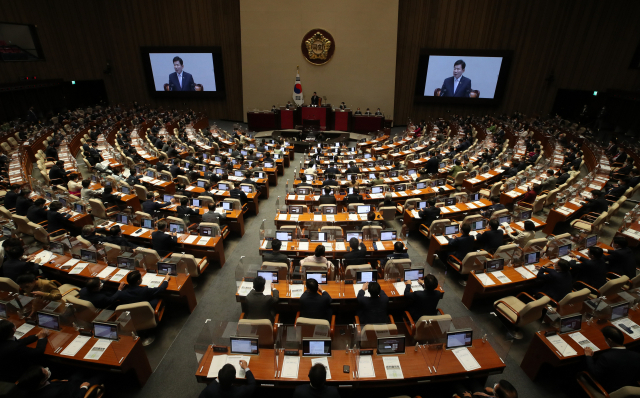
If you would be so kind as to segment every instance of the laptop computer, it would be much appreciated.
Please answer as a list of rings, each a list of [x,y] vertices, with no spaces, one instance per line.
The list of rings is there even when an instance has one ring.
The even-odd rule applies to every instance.
[[[404,335],[398,335],[391,337],[381,337],[377,339],[377,355],[391,355],[404,354],[406,346],[406,340]]]
[[[581,330],[582,314],[578,313],[574,314],[568,315],[560,317],[560,329],[559,333],[563,334]]]
[[[472,346],[473,340],[473,333],[472,329],[463,329],[457,331],[447,332],[446,341],[446,349],[452,349],[462,347],[468,347]]]
[[[303,338],[302,345],[303,346],[302,355],[304,357],[331,357],[331,338],[324,339],[314,338]]]
[[[232,336],[234,337],[230,337],[230,353],[234,354],[253,355],[259,355],[258,337],[238,337]]]

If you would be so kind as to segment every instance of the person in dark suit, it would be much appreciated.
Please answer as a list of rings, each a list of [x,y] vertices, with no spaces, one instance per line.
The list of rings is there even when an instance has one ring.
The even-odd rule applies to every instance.
[[[166,153],[168,158],[174,158],[179,156],[179,152],[176,149],[176,145],[175,143],[171,143],[169,150]]]
[[[177,56],[173,58],[173,62],[174,72],[169,75],[169,83],[171,91],[195,91],[195,83],[192,75],[188,73],[183,71],[183,60]]]
[[[51,142],[47,147],[45,150],[45,154],[47,158],[52,158],[55,162],[59,161],[59,157],[56,145]]]
[[[569,169],[568,167],[563,167],[561,171],[558,171],[558,173],[556,173],[561,175],[557,178],[557,185],[559,186],[563,184],[570,178]]]
[[[313,105],[318,106],[319,104],[319,97],[318,97],[316,92],[314,92],[312,97],[311,98],[311,105]]]
[[[105,186],[103,190],[103,192],[101,196],[101,199],[105,207],[106,208],[107,208],[114,205],[121,204],[123,203],[120,197],[112,193],[114,189],[110,186]]]
[[[316,319],[323,319],[330,321],[332,313],[331,308],[331,296],[319,286],[317,280],[311,278],[306,280],[306,285],[307,289],[300,298],[300,317]]]
[[[339,107],[340,110],[346,110],[347,108],[345,103],[343,102],[342,102]]]
[[[272,295],[264,295],[265,284],[266,282],[264,278],[258,275],[253,282],[253,288],[246,297],[245,311],[245,315],[244,319],[269,319],[273,324],[274,320],[274,308],[278,301],[279,297],[279,291],[276,289],[272,290]]]
[[[218,224],[219,226],[223,226],[223,221],[227,218],[225,213],[218,213],[214,210],[216,210],[216,204],[210,201],[207,205],[209,211],[202,215],[202,222],[206,222]]]
[[[470,224],[463,224],[461,228],[462,236],[456,238],[449,241],[449,248],[452,252],[452,255],[456,257],[461,263],[467,254],[472,251],[475,241],[474,237],[470,235]],[[455,261],[455,259],[451,259],[451,261]]]
[[[592,212],[598,213],[602,213],[608,210],[609,206],[609,202],[605,199],[605,193],[599,190],[592,190],[591,193],[593,197],[592,199],[586,199],[585,202],[580,202],[584,204],[584,207],[577,212],[575,217],[578,218],[584,214]]]
[[[28,210],[26,215],[29,220],[30,221],[37,224],[47,220],[47,210],[45,206],[44,206],[46,202],[44,198],[39,198],[34,202],[34,206],[31,206]]]
[[[239,366],[245,371],[245,376],[247,381],[246,385],[234,386],[233,384],[236,378],[236,368],[231,364],[225,364],[218,372],[217,380],[214,380],[200,393],[199,398],[247,398],[252,397],[256,388],[256,384],[255,379],[246,361],[240,360]]]
[[[572,270],[577,272],[576,280],[587,284],[595,289],[599,289],[607,282],[606,278],[607,266],[604,260],[603,249],[596,246],[589,247],[588,260],[581,257],[580,264],[575,262],[576,255],[570,254],[574,259],[570,263]]]
[[[10,186],[10,190],[6,193],[4,200],[4,204],[3,204],[6,209],[15,209],[18,196],[21,191],[20,185],[16,184],[14,184]]]
[[[189,199],[185,198],[181,198],[180,202],[180,206],[176,207],[177,214],[179,218],[184,218],[185,216],[198,215],[200,211],[193,209],[192,210],[189,206]]]
[[[19,196],[17,199],[16,204],[16,214],[20,216],[27,216],[29,210],[34,204],[33,200],[29,198],[30,194],[31,194],[31,190],[27,189],[22,189]]]
[[[616,187],[611,188],[607,194],[617,199],[621,197],[629,187],[626,179],[620,179],[618,182],[618,186]]]
[[[92,378],[96,381],[84,381],[88,379],[78,376],[74,376],[67,380],[61,380],[50,381],[51,372],[48,368],[37,365],[31,365],[19,378],[17,384],[20,390],[24,391],[30,398],[83,398],[92,384],[99,384],[98,378]]]
[[[185,175],[185,171],[180,168],[179,164],[180,163],[171,165],[169,169],[174,179],[177,178],[178,175]]]
[[[335,178],[336,178],[334,174],[327,174],[327,179],[324,180],[322,185],[325,186],[329,185],[332,186],[338,186],[340,185]]]
[[[624,334],[617,328],[613,326],[606,326],[600,330],[610,348],[610,349],[602,351],[596,359],[593,351],[590,347],[585,348],[585,358],[588,371],[602,386],[606,391],[610,393],[626,386],[636,386],[639,379],[640,371],[640,353],[626,349],[624,345]]]
[[[376,282],[364,283],[362,289],[358,292],[357,299],[359,306],[358,314],[361,326],[368,324],[385,324],[389,322],[388,311],[388,305],[389,299],[385,292],[381,290],[380,285]],[[369,291],[370,297],[365,297],[365,291]]]
[[[58,212],[62,208],[62,204],[57,201],[53,201],[50,205],[47,214],[47,222],[48,220],[47,231],[50,233],[60,230],[64,230],[69,232],[73,234],[73,235],[77,235],[78,229],[70,222],[67,220],[70,218],[70,214],[64,215]]]
[[[126,285],[124,282],[121,282],[119,288],[114,294],[110,295],[107,294],[102,291],[103,284],[99,278],[95,277],[89,279],[85,286],[80,290],[79,295],[80,299],[91,302],[97,309],[108,309],[119,300],[122,291]]]
[[[317,363],[311,367],[308,376],[311,384],[300,385],[296,387],[293,393],[293,398],[340,398],[340,395],[336,387],[332,386],[325,386],[326,378],[326,369],[323,364]]]
[[[354,115],[362,115],[362,113],[359,107],[358,107],[356,111],[355,110]]]
[[[94,244],[104,242],[106,238],[107,230],[103,228],[95,228],[91,223],[82,227],[81,236],[84,239]],[[101,235],[96,234],[100,233]]]
[[[242,205],[246,204],[248,202],[248,198],[245,192],[243,191],[238,187],[234,186],[234,188],[229,191],[229,196],[232,198],[238,199],[240,200]]]
[[[629,182],[628,182],[630,187],[636,187],[639,183],[640,185],[640,173],[638,169],[637,168],[633,168],[629,173]]]
[[[625,152],[620,148],[618,148],[617,153],[611,158],[612,163],[623,163],[626,161],[627,157],[627,153]]]
[[[439,165],[439,160],[435,153],[436,152],[430,152],[430,157],[425,166],[426,173],[429,174],[436,174],[438,173]]]
[[[382,264],[383,268],[384,266],[388,260],[395,259],[407,259],[409,258],[409,254],[405,250],[404,243],[400,241],[396,241],[394,244],[394,252],[390,254],[384,259],[382,260]]]
[[[130,169],[130,176],[128,177],[126,181],[132,188],[136,185],[140,184],[140,181],[142,177],[142,175],[136,173],[135,168],[131,168],[133,169]],[[163,164],[159,162],[157,165]]]
[[[168,288],[168,281],[171,277],[170,275],[166,275],[163,282],[156,288],[150,288],[146,286],[140,286],[142,282],[142,277],[139,271],[135,270],[127,274],[127,287],[120,293],[119,297],[121,304],[130,304],[148,301],[154,310],[155,309],[160,299],[160,295]]]
[[[335,179],[335,175],[340,173],[334,162],[330,162],[330,167],[325,170],[325,175],[329,176],[332,175],[333,175]]]
[[[354,193],[352,194],[348,194],[345,199],[346,199],[347,204],[354,203],[363,203],[363,198],[361,194],[357,193],[357,189],[354,189]]]
[[[468,98],[470,96],[471,88],[471,80],[463,76],[467,64],[463,60],[459,60],[454,63],[453,76],[445,79],[441,88],[440,97],[464,97]]]
[[[0,322],[0,355],[3,359],[0,363],[0,380],[9,383],[14,383],[31,364],[42,359],[47,345],[47,337],[50,332],[46,329],[42,329],[35,335],[28,336],[21,339],[16,339],[14,335],[16,328],[11,321],[2,319]],[[32,348],[28,346],[37,341],[36,347]]]
[[[485,232],[476,238],[482,249],[490,253],[494,253],[503,243],[504,239],[504,233],[499,227],[499,223],[497,219],[492,219],[489,223],[490,230]]]
[[[350,251],[345,254],[344,257],[348,265],[354,265],[366,263],[368,262],[365,260],[367,252],[366,246],[355,237],[349,240]]]
[[[418,213],[419,217],[423,220],[423,224],[430,228],[432,222],[439,218],[441,213],[440,208],[435,206],[436,202],[434,198],[427,201],[427,206],[422,208]]]
[[[329,204],[336,205],[337,203],[336,197],[333,195],[331,195],[331,188],[325,186],[324,190],[324,194],[320,197],[319,202],[320,205],[325,204]]]
[[[104,242],[126,247],[136,248],[140,245],[135,244],[131,242],[126,238],[122,236],[122,231],[119,225],[115,225],[109,230],[109,234],[104,240]]]
[[[349,166],[346,171],[347,174],[356,174],[360,173],[360,170],[352,160],[350,163],[349,161]]]
[[[547,169],[547,179],[544,180],[541,185],[541,189],[543,192],[545,191],[549,191],[554,190],[557,184],[557,179],[554,177],[555,173],[553,170],[549,169],[548,171]]]
[[[281,247],[283,243],[278,239],[273,239],[271,244],[272,248],[271,252],[266,252],[263,255],[263,261],[267,262],[286,263],[288,266],[290,263],[289,258],[285,254],[280,252]]]
[[[64,162],[62,161],[57,161],[52,167],[49,172],[49,179],[52,180],[62,180],[62,182],[66,185],[68,182],[67,172],[64,169]]]
[[[535,267],[539,270],[536,278],[542,282],[542,287],[540,292],[545,294],[557,302],[563,299],[572,289],[572,277],[570,271],[570,263],[564,259],[560,259],[557,264],[552,267]]]
[[[437,307],[440,300],[443,296],[443,293],[437,290],[438,284],[437,278],[433,275],[429,274],[423,280],[419,278],[418,282],[424,289],[424,291],[411,292],[411,281],[405,281],[406,285],[404,295],[406,297],[411,301],[409,308],[409,312],[414,322],[416,322],[423,316],[430,316],[437,315]]]
[[[175,250],[178,246],[177,234],[175,232],[167,234],[165,231],[168,225],[165,220],[162,220],[157,223],[157,231],[152,232],[152,248],[157,251],[159,255],[164,256]]]
[[[172,204],[171,202],[154,202],[154,192],[147,192],[147,200],[141,204],[143,212],[147,213],[153,216],[154,213]]]
[[[604,258],[608,265],[608,271],[613,272],[621,276],[625,275],[629,277],[630,279],[636,276],[636,265],[635,256],[631,248],[629,248],[627,240],[624,237],[620,236],[614,238],[612,245],[615,250],[610,250],[604,249],[603,251],[610,255]]]

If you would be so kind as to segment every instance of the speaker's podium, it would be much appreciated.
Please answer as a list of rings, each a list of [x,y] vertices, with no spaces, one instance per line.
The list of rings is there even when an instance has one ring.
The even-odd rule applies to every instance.
[[[342,110],[336,109],[334,113],[335,125],[334,130],[339,131],[351,131],[352,110],[349,108]]]
[[[318,130],[327,130],[327,113],[330,108],[318,106],[320,107],[310,106],[302,106],[302,123],[303,127],[305,126],[307,121],[311,122],[312,121],[318,121],[319,125]],[[317,123],[313,122],[311,123]]]

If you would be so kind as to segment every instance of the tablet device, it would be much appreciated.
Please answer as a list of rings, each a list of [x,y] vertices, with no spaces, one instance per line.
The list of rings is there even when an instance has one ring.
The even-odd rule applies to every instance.
[[[157,265],[157,271],[158,275],[167,275],[176,276],[177,274],[177,264],[173,263],[163,262],[158,262]]]
[[[310,231],[309,234],[309,238],[311,242],[327,242],[327,234],[326,232],[316,231]]]
[[[489,272],[500,271],[504,269],[504,259],[502,258],[498,258],[500,259],[488,260],[486,262],[485,267],[487,272]]]
[[[63,243],[59,242],[50,242],[50,246],[49,250],[55,254],[64,255],[65,249],[65,247]]]
[[[611,319],[612,321],[621,318],[627,317],[629,311],[630,303],[625,301],[625,302],[620,303],[613,305],[612,306]]]
[[[582,314],[577,313],[569,315],[562,316],[560,320],[560,334],[568,333],[581,330]]]
[[[154,228],[153,223],[154,223],[152,219],[144,218],[142,219],[141,220],[141,227],[148,229],[152,229]]]
[[[227,211],[232,211],[232,203],[230,202],[224,202],[223,200],[222,204],[222,208]]]
[[[82,261],[90,262],[93,263],[97,263],[97,252],[94,250],[84,249],[80,249],[80,256]]]
[[[377,339],[377,355],[390,355],[405,354],[405,335],[397,335],[393,337],[383,337]]]
[[[377,281],[377,271],[375,270],[365,270],[363,271],[356,271],[356,283],[360,284],[361,283],[373,282]]]
[[[212,227],[208,226],[201,226],[199,230],[199,234],[202,236],[212,236]]]
[[[383,241],[393,241],[397,240],[397,231],[395,230],[382,230],[380,234],[380,240]]]
[[[473,231],[482,230],[486,228],[486,220],[483,219],[483,220],[476,221],[471,223],[471,230]]]
[[[271,281],[271,283],[278,283],[278,271],[257,271],[257,276],[261,276],[267,281]]]
[[[287,242],[292,241],[292,233],[291,231],[277,230],[275,234],[275,238],[283,242]]]
[[[323,214],[336,214],[337,212],[337,206],[323,206],[322,209]]]
[[[530,253],[524,253],[525,261],[525,265],[529,265],[538,263],[540,260],[541,255],[540,252],[532,252]]]
[[[561,257],[569,254],[571,250],[571,244],[567,244],[567,245],[560,246],[558,249],[558,257]]]
[[[520,213],[520,217],[521,221],[530,220],[533,212],[532,210],[526,210],[528,211],[523,211]]]
[[[0,301],[0,318],[5,319],[9,318],[8,317],[7,310],[7,304],[9,304],[5,301]]]
[[[306,279],[315,279],[318,283],[320,285],[327,284],[327,272],[325,271],[312,271],[306,273]]]
[[[363,235],[362,231],[347,231],[346,234],[346,241],[349,242],[351,238],[356,238],[360,241],[362,241]]]
[[[598,237],[597,235],[591,235],[586,238],[586,245],[585,243],[586,248],[597,245]]]
[[[473,337],[473,333],[472,329],[464,329],[456,331],[452,332],[447,332],[446,345],[446,349],[450,349],[462,347],[468,347],[472,346]]]
[[[258,338],[242,337],[230,337],[230,353],[235,354],[254,355],[258,355],[259,353]]]
[[[184,229],[182,224],[174,223],[169,223],[169,231],[172,232],[181,233],[185,230]]]
[[[95,321],[92,322],[93,326],[93,333],[95,338],[99,338],[111,340],[118,340],[118,323],[102,322]]]
[[[303,339],[302,344],[303,348],[302,353],[303,357],[331,357],[331,339],[304,338]]]
[[[358,205],[357,208],[357,213],[360,214],[366,214],[370,212],[371,210],[371,206],[369,205]]]
[[[118,268],[130,270],[133,270],[135,267],[135,258],[131,257],[119,256],[117,258],[117,264]]]
[[[451,235],[459,233],[459,224],[453,224],[445,227],[445,235]]]
[[[59,331],[60,329],[60,315],[38,311],[37,314],[37,323],[39,327]]]
[[[407,281],[412,281],[420,279],[423,279],[424,275],[424,269],[404,269],[404,280]]]

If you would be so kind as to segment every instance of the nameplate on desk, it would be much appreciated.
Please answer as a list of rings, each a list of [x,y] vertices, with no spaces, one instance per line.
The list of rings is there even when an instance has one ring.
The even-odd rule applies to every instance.
[[[228,351],[228,347],[224,346],[218,346],[212,345],[212,348],[214,352],[222,352],[227,353]]]
[[[284,353],[284,355],[289,356],[299,356],[299,351],[297,350],[285,350]]]
[[[292,280],[291,283],[294,284],[303,284],[304,281],[300,280]]]

